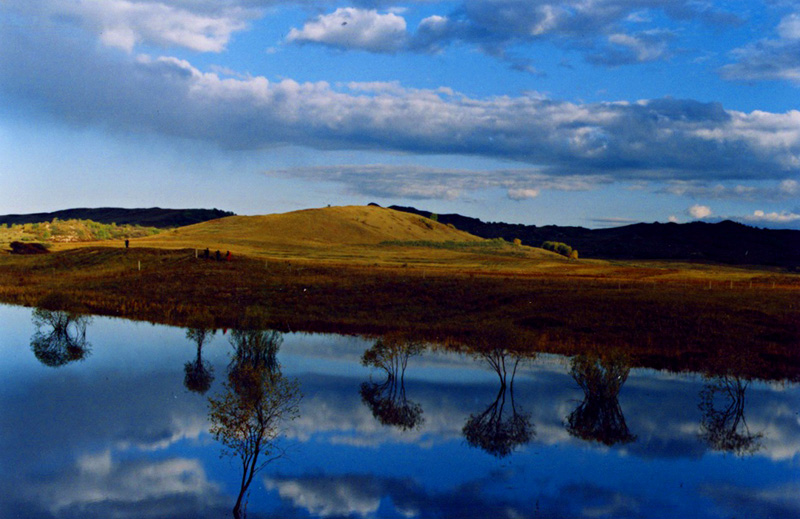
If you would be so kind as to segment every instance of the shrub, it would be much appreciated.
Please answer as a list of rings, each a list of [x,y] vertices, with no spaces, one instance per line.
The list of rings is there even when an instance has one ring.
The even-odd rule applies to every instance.
[[[513,241],[514,245],[517,246],[521,246],[522,244],[521,240],[519,238],[515,238]]]
[[[555,252],[569,258],[573,252],[572,247],[566,244],[561,242],[546,241],[542,244],[542,248],[548,250]]]
[[[17,241],[10,243],[10,246],[13,254],[42,254],[48,252],[47,248],[42,244],[38,243],[24,243]]]

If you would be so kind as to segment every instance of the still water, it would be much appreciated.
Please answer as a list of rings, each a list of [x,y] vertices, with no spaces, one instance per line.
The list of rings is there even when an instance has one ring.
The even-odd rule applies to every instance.
[[[234,330],[199,331],[98,317],[60,322],[57,315],[0,305],[0,518],[229,517],[241,492],[241,517],[465,518],[605,517],[800,518],[800,386],[791,384],[630,369],[617,359],[567,358],[545,355],[521,359],[501,350],[484,355],[459,354],[415,345],[400,346],[353,337],[264,332],[256,338]],[[242,493],[243,464],[213,433],[212,405],[243,392],[237,378],[254,359],[247,346],[265,340],[273,350],[260,360],[270,373],[297,385],[296,417],[282,421],[278,437],[264,446],[250,486]]]

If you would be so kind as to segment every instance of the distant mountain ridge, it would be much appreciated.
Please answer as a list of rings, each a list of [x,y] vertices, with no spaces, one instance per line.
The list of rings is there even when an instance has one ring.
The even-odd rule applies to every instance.
[[[707,261],[738,265],[762,265],[788,267],[794,269],[800,268],[800,230],[761,229],[726,220],[718,223],[693,222],[684,224],[670,223],[642,223],[606,229],[589,229],[581,227],[540,226],[494,222],[484,222],[479,219],[456,214],[438,214],[438,221],[445,224],[451,224],[459,229],[484,238],[501,238],[510,241],[518,237],[524,244],[538,247],[545,241],[564,242],[578,250],[580,257],[608,259],[661,259]],[[390,206],[391,209],[427,216],[432,213],[411,207]]]
[[[158,207],[129,209],[123,208],[104,207],[102,208],[75,208],[46,213],[16,214],[0,215],[0,224],[24,224],[51,221],[55,218],[62,220],[76,219],[89,220],[106,224],[114,223],[121,224],[139,225],[149,227],[165,228],[178,227],[199,223],[236,214],[232,212],[216,209],[163,209]]]

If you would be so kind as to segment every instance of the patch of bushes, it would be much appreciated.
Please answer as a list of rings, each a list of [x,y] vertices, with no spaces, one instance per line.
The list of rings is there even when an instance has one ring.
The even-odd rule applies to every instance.
[[[37,254],[44,254],[49,252],[47,248],[44,244],[38,243],[24,243],[19,241],[15,241],[10,243],[11,250],[12,254],[22,254],[26,255]]]
[[[572,259],[577,259],[577,251],[570,246],[564,243],[560,242],[546,241],[542,244],[541,248],[551,251]]]

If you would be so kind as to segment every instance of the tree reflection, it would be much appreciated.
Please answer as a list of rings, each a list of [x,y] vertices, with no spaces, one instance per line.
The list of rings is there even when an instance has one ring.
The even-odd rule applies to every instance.
[[[514,400],[513,384],[517,369],[524,357],[504,349],[497,348],[485,352],[481,352],[476,355],[487,362],[499,377],[500,387],[495,400],[480,414],[470,416],[462,430],[468,444],[473,447],[478,447],[498,458],[506,457],[516,448],[529,442],[535,436],[535,428],[530,422],[529,415],[517,407]],[[507,375],[510,367],[510,379]]]
[[[422,349],[422,344],[411,341],[405,341],[395,338],[387,337],[378,340],[374,345],[363,354],[361,361],[362,365],[375,367],[384,371],[387,377],[384,383],[365,382],[361,384],[360,393],[362,400],[370,409],[374,417],[384,425],[393,426],[406,430],[419,426],[423,421],[421,405],[410,401],[406,397],[404,383],[404,376],[409,358],[419,354]]]
[[[234,351],[228,371],[228,377],[221,395],[209,398],[210,412],[210,433],[224,445],[223,453],[239,460],[242,471],[239,494],[232,512],[236,519],[246,516],[246,497],[254,476],[272,461],[282,456],[284,452],[275,444],[286,424],[298,416],[301,396],[298,381],[285,378],[280,371],[277,355],[282,339],[280,333],[273,331],[242,329],[232,331],[230,341]]]
[[[705,385],[701,391],[699,408],[702,414],[700,427],[701,431],[700,436],[705,441],[715,450],[726,452],[731,452],[737,455],[753,454],[762,447],[759,440],[763,437],[763,433],[751,433],[744,416],[745,402],[745,392],[749,383],[736,376],[722,376]]]
[[[620,443],[629,443],[636,439],[635,435],[631,434],[626,424],[618,399],[619,391],[627,379],[630,369],[625,354],[612,352],[602,355],[597,354],[579,355],[572,359],[570,373],[584,392],[584,400],[567,418],[567,429],[570,434],[581,439],[599,442],[609,446]]]
[[[214,380],[213,369],[208,363],[202,360],[202,348],[205,342],[215,334],[216,330],[199,328],[189,328],[186,333],[186,338],[196,343],[197,347],[197,355],[194,361],[187,362],[184,366],[185,377],[184,378],[184,385],[188,390],[202,394],[206,393]]]
[[[90,354],[90,345],[86,340],[86,328],[91,321],[90,317],[74,313],[57,310],[50,310],[42,308],[38,308],[33,311],[32,319],[37,329],[31,339],[31,347],[36,357],[41,363],[51,367],[59,367],[72,362],[85,359]]]

